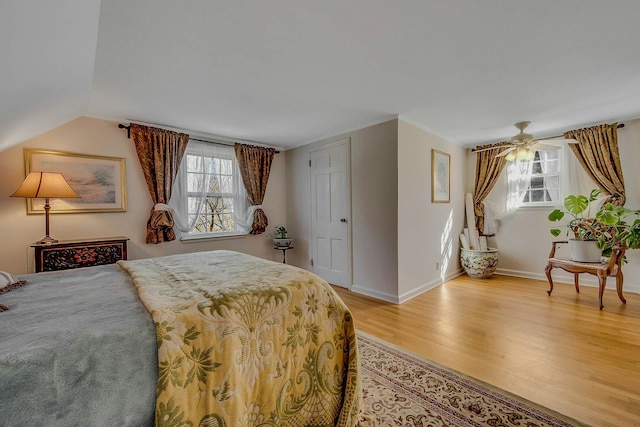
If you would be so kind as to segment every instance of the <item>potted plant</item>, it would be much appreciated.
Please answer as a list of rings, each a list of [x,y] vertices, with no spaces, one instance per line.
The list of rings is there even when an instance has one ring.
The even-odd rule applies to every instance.
[[[548,219],[553,222],[560,221],[568,214],[572,217],[566,225],[566,235],[572,234],[573,238],[569,239],[569,245],[572,259],[576,261],[585,262],[600,262],[602,254],[602,245],[608,237],[603,235],[607,226],[601,223],[591,211],[592,205],[598,198],[601,193],[600,189],[595,189],[590,192],[589,196],[581,195],[568,195],[564,200],[564,211],[558,208],[554,210],[548,215]],[[549,231],[554,237],[558,237],[563,231],[558,228],[554,228]]]
[[[280,248],[285,247],[290,247],[292,243],[293,239],[287,237],[288,230],[283,226],[278,226],[274,228],[272,234],[272,238],[274,243],[276,247]]]
[[[608,203],[592,214],[590,209],[601,193],[601,190],[596,189],[591,191],[588,197],[583,195],[570,195],[565,198],[564,203],[565,211],[573,218],[566,224],[567,233],[571,232],[575,238],[569,240],[571,255],[573,260],[585,262],[599,262],[602,256],[609,257],[614,247],[621,246],[632,249],[640,249],[640,211],[618,206]],[[550,221],[561,221],[566,214],[560,209],[556,209],[547,216]],[[561,234],[561,229],[551,229],[551,234],[556,237]],[[585,253],[583,246],[589,246]]]

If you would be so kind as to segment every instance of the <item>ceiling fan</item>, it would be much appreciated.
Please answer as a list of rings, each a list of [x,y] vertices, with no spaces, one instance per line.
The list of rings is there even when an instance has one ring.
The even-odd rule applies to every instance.
[[[558,144],[554,141],[561,141],[565,143],[577,143],[575,139],[555,138],[550,138],[542,140],[534,140],[533,135],[523,131],[530,125],[531,121],[524,121],[513,124],[520,132],[509,139],[505,149],[497,154],[496,157],[505,157],[509,162],[517,159],[522,160],[533,160],[535,156],[535,152],[531,149],[542,150],[555,150],[559,148]],[[495,147],[488,147],[490,148],[474,150],[477,152],[493,149]]]

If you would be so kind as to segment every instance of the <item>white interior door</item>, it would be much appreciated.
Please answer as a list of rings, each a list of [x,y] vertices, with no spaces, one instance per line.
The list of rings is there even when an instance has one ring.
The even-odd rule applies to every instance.
[[[351,284],[351,266],[352,258],[351,254],[350,201],[349,159],[350,147],[350,140],[346,139],[326,146],[318,150],[310,152],[311,212],[311,255],[312,271],[332,284],[348,288]]]

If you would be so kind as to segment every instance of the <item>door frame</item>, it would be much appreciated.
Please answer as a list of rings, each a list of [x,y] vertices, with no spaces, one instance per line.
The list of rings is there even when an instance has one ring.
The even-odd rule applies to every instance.
[[[347,274],[348,283],[346,289],[351,289],[353,285],[353,251],[352,202],[351,169],[351,137],[347,137],[334,141],[325,143],[315,146],[308,152],[309,176],[309,233],[309,259],[315,262],[314,255],[313,239],[314,225],[312,219],[313,211],[312,188],[313,182],[312,177],[311,158],[311,154],[315,152],[342,145],[346,145],[345,172],[345,185],[346,203],[347,233],[348,245],[347,249],[348,257],[348,276]],[[314,265],[311,265],[311,272],[315,269]]]

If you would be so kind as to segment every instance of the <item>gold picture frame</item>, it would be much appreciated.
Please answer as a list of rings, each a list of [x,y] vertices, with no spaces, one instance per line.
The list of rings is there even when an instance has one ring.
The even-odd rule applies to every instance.
[[[77,199],[51,199],[51,213],[125,212],[127,208],[125,162],[123,158],[88,155],[75,153],[32,149],[24,149],[24,155],[26,175],[32,172],[57,172],[63,174],[73,189],[81,196]],[[27,199],[27,214],[39,214],[44,213],[43,203],[42,199]]]
[[[432,172],[431,201],[434,203],[450,203],[450,155],[444,152],[433,149],[431,151],[431,164]]]

